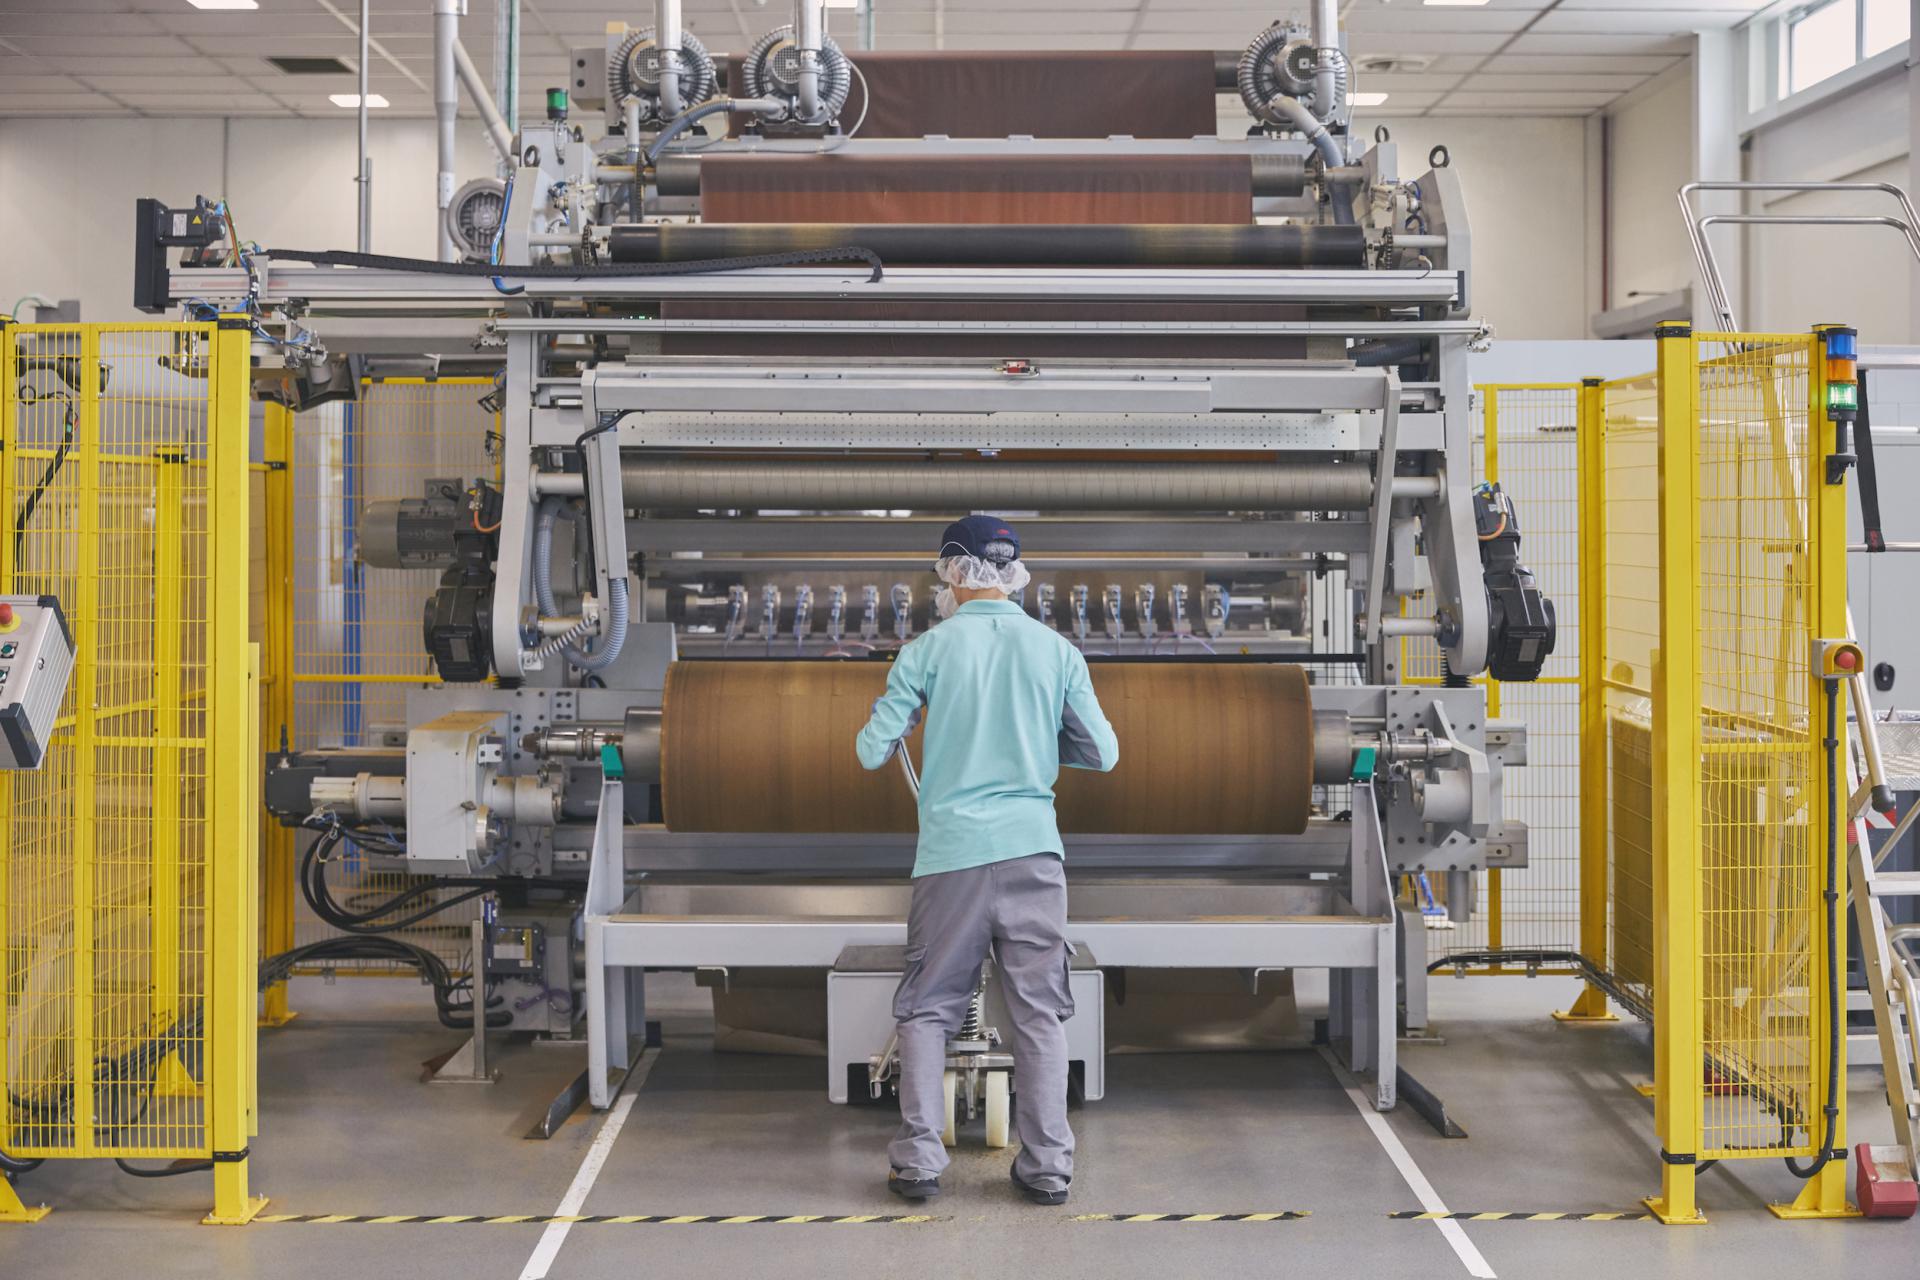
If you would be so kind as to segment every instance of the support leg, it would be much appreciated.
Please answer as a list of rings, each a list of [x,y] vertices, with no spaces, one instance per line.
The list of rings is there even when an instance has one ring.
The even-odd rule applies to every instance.
[[[0,1224],[11,1223],[33,1223],[45,1217],[51,1212],[50,1207],[44,1204],[29,1206],[22,1202],[10,1180],[0,1176]]]

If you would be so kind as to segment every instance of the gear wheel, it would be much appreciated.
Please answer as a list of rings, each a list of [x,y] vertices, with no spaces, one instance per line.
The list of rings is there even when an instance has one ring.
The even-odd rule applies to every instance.
[[[746,57],[742,71],[743,88],[745,97],[780,99],[789,105],[781,121],[796,121],[799,77],[799,50],[794,42],[793,27],[789,25],[771,30],[757,42]],[[824,36],[820,53],[820,94],[823,111],[822,120],[802,123],[821,123],[836,118],[844,108],[851,86],[850,62],[831,36]]]
[[[615,112],[624,112],[628,98],[638,98],[641,118],[642,124],[663,124],[659,94],[660,51],[655,43],[653,27],[631,30],[607,61],[608,100]],[[680,84],[683,106],[692,106],[711,98],[718,78],[712,57],[692,32],[683,32],[680,53],[681,75]]]

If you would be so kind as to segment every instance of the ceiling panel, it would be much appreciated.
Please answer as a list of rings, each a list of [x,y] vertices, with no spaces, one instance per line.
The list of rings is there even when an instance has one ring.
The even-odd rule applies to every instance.
[[[355,57],[357,0],[260,0],[256,11],[200,11],[183,0],[0,0],[0,113],[57,111],[330,114],[326,92],[352,92],[355,77],[291,77],[264,62],[272,55]],[[1482,6],[1429,6],[1415,0],[1346,0],[1349,47],[1355,58],[1392,57],[1418,60],[1419,66],[1358,75],[1365,90],[1391,93],[1395,111],[1450,114],[1513,111],[1587,114],[1668,68],[1690,48],[1691,30],[1727,26],[1762,6],[1758,0],[1547,0],[1491,0]],[[1300,16],[1302,0],[876,0],[878,42],[883,49],[1239,49],[1277,16]],[[568,49],[601,41],[607,22],[649,23],[649,0],[522,0],[523,102],[536,110],[538,86],[564,78]],[[372,34],[379,46],[369,65],[373,86],[393,100],[392,116],[431,113],[432,0],[373,0]],[[715,51],[741,53],[759,33],[788,21],[786,0],[683,0],[686,21]],[[492,65],[493,0],[470,0],[462,36],[484,74]],[[844,46],[856,47],[860,25],[856,14],[835,10],[830,25]]]

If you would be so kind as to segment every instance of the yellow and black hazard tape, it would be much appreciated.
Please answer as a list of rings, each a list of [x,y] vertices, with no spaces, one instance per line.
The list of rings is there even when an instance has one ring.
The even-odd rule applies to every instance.
[[[1309,1217],[1308,1211],[1290,1211],[1231,1213],[1095,1213],[1074,1215],[1071,1220],[1081,1222],[1109,1222],[1142,1223],[1164,1222],[1177,1223],[1206,1222],[1272,1222],[1293,1221]]]
[[[1450,1212],[1399,1211],[1388,1215],[1390,1219],[1410,1221],[1627,1221],[1647,1219],[1652,1215],[1646,1211],[1612,1212]]]
[[[596,1225],[887,1225],[927,1223],[942,1220],[934,1215],[857,1214],[853,1215],[779,1214],[702,1215],[436,1215],[261,1214],[253,1222],[265,1224],[354,1225],[543,1225],[547,1224]]]

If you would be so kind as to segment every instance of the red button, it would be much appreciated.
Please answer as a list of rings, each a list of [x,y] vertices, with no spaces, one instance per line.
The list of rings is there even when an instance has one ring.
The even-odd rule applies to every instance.
[[[1835,666],[1842,670],[1852,670],[1856,664],[1856,656],[1854,651],[1849,649],[1843,649],[1835,655]]]
[[[14,609],[10,603],[0,601],[0,627],[7,627],[12,625],[14,621]]]

